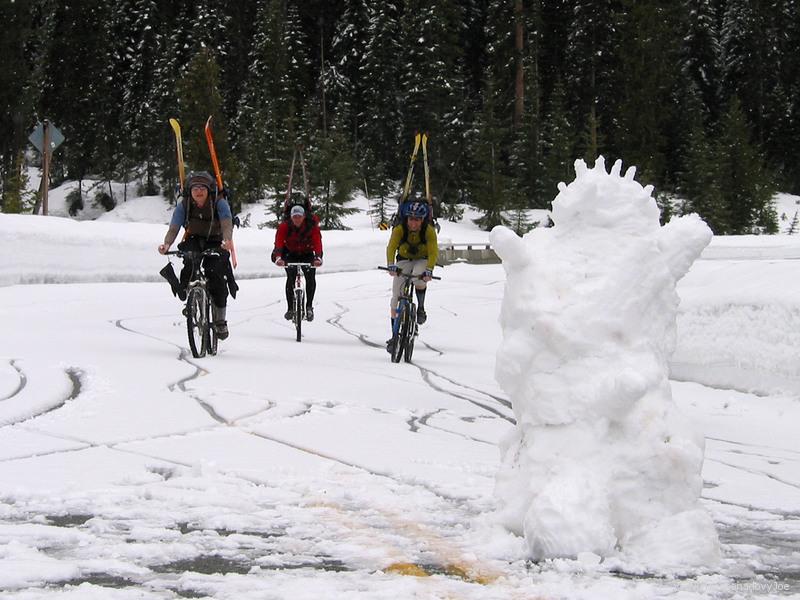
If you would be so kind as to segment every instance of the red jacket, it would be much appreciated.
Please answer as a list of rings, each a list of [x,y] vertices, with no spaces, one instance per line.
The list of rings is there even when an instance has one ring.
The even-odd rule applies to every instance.
[[[305,218],[300,228],[295,227],[292,222],[282,222],[276,231],[275,246],[272,255],[273,262],[277,256],[288,254],[313,254],[321,258],[323,253],[321,234],[316,215]]]

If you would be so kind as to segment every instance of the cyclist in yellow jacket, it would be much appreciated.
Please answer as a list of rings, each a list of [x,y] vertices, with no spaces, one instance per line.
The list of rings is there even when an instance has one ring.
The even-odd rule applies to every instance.
[[[438,256],[438,244],[436,230],[430,221],[429,206],[426,202],[415,201],[408,204],[406,209],[401,211],[402,220],[400,224],[394,227],[386,250],[389,273],[394,277],[390,305],[392,323],[397,314],[398,299],[402,289],[403,279],[396,276],[399,269],[405,274],[412,274],[420,277],[414,281],[418,307],[416,320],[420,325],[426,322],[425,299],[427,283],[431,279]]]

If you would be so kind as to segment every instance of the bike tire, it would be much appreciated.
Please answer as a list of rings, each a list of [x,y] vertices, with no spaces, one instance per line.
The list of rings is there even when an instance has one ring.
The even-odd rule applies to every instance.
[[[407,328],[408,318],[408,310],[401,308],[398,312],[397,318],[400,320],[397,332],[393,337],[394,344],[392,350],[391,357],[392,363],[399,363],[403,355],[405,347],[405,337],[404,332]]]
[[[295,304],[294,319],[296,331],[296,341],[300,343],[301,339],[302,322],[304,318],[304,294],[303,290],[295,290]]]
[[[404,358],[405,362],[410,363],[412,358],[417,330],[416,329],[416,308],[412,303],[407,311],[408,317],[404,334],[405,341],[404,348]]]
[[[200,286],[190,289],[187,300],[186,308],[187,332],[189,344],[193,357],[198,358],[204,357],[206,353],[206,326],[208,319],[205,313],[207,305],[206,292]]]

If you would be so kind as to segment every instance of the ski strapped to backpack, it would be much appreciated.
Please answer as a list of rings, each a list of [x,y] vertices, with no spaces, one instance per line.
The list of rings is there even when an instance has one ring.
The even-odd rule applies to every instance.
[[[222,193],[224,189],[223,181],[212,134],[211,123],[213,116],[209,116],[205,126],[205,135],[214,171],[215,178],[217,183],[217,187],[218,193]],[[232,238],[230,241],[230,254],[233,267],[236,268],[238,263],[234,244]]]
[[[414,168],[416,162],[421,140],[421,135],[419,132],[415,132],[414,145],[410,160],[409,167],[402,194],[399,203],[399,207],[404,203],[409,196],[413,180]]]
[[[414,146],[404,186],[398,205],[398,210],[391,221],[392,228],[405,220],[405,216],[404,206],[408,201],[410,196],[414,178],[414,171],[419,152],[420,145],[422,149],[425,189],[425,200],[428,206],[428,215],[427,219],[439,232],[439,226],[434,217],[432,196],[431,192],[427,151],[427,146],[428,136],[427,132],[420,133],[415,131]]]
[[[179,186],[180,194],[184,193],[185,177],[185,168],[183,154],[182,134],[179,122],[175,118],[170,118],[169,121],[171,127],[174,133],[176,144],[177,164],[180,188]]]
[[[432,199],[430,189],[429,170],[427,154],[427,146],[428,134],[423,132],[422,141],[423,161],[424,171],[425,191],[425,195],[431,217],[433,216],[432,209]]]
[[[292,204],[293,178],[294,169],[298,158],[299,158],[302,173],[305,198],[305,209],[310,211],[311,207],[310,200],[310,190],[305,163],[303,155],[302,145],[296,144],[293,154],[288,177],[283,213],[285,218]]]

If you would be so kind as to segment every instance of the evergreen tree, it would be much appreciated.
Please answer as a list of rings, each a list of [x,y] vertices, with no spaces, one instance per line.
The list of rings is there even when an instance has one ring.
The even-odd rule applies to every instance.
[[[780,76],[781,70],[781,58],[777,51],[781,45],[780,39],[786,24],[776,6],[781,0],[729,0],[726,6],[722,30],[723,85],[726,98],[737,97],[748,120],[754,128],[755,141],[774,157],[778,156],[777,143],[773,135],[786,126],[783,117],[787,111],[787,94]]]
[[[79,180],[91,172],[104,172],[109,178],[118,157],[116,149],[120,137],[108,134],[119,129],[121,100],[119,87],[113,79],[105,25],[112,21],[109,2],[105,0],[87,0],[79,3],[54,3],[52,10],[47,13],[48,21],[45,25],[49,38],[43,76],[43,92],[41,97],[39,114],[48,116],[55,125],[59,126],[68,142],[65,146],[63,156],[69,176]]]
[[[675,34],[682,27],[673,0],[622,0],[624,10],[621,14],[619,29],[620,46],[618,50],[620,56],[618,75],[619,79],[618,128],[617,143],[620,155],[625,157],[629,164],[635,164],[642,179],[661,185],[670,180],[667,156],[672,108],[660,99],[674,97],[674,92],[678,87],[681,74],[679,68],[679,47]]]
[[[495,96],[491,79],[487,80],[482,113],[476,124],[477,137],[471,185],[471,202],[483,215],[474,221],[483,229],[488,231],[498,225],[508,225],[509,221],[502,212],[512,205],[512,182],[505,172],[501,154],[503,138],[506,132],[497,119],[494,100]]]
[[[376,184],[372,187],[368,187],[365,183],[365,191],[370,207],[367,212],[371,218],[374,225],[379,226],[388,226],[392,214],[396,213],[397,205],[392,199],[399,197],[400,193],[397,185],[389,179],[386,173],[377,170],[384,165],[377,163],[379,166],[374,169],[372,180]],[[367,151],[367,160],[369,161],[369,151]]]
[[[320,138],[318,143],[314,145],[312,167],[315,179],[318,183],[316,197],[318,201],[317,213],[320,219],[320,228],[325,229],[345,229],[341,219],[359,209],[346,206],[358,182],[355,163],[347,148],[344,135],[333,127],[328,130],[328,135]]]
[[[609,135],[613,130],[616,111],[616,89],[614,75],[617,71],[618,19],[622,9],[619,0],[577,0],[573,3],[565,3],[563,10],[571,9],[568,42],[566,47],[565,88],[569,93],[568,107],[571,113],[581,120],[575,123],[581,125],[576,129],[581,132],[580,149],[586,161],[594,161],[600,153],[617,154]]]
[[[800,12],[800,0],[785,0],[782,4],[782,9],[780,17],[784,19],[785,27],[785,35],[782,39],[781,54],[784,86],[788,91],[790,102],[788,118],[789,124],[786,130],[784,143],[787,147],[784,154],[787,158],[787,162],[784,168],[783,179],[788,191],[795,194],[800,194],[800,156],[797,151],[800,146],[800,54],[796,50],[800,45],[800,21],[796,17]]]
[[[158,6],[154,0],[134,0],[130,2],[120,2],[116,5],[113,20],[115,33],[118,37],[116,68],[118,81],[124,81],[123,94],[121,137],[127,144],[119,165],[123,177],[127,182],[129,173],[135,167],[144,166],[145,181],[144,192],[151,195],[159,192],[156,184],[157,168],[161,158],[155,140],[161,137],[165,123],[154,100],[155,68],[158,58],[163,51],[163,42],[160,35]]]
[[[222,97],[219,90],[219,68],[212,52],[206,48],[201,48],[189,63],[186,73],[178,84],[178,93],[182,128],[183,132],[185,157],[192,170],[208,170],[212,168],[210,154],[206,143],[204,129],[208,116],[213,116],[213,125],[215,144],[221,166],[228,166],[227,139],[225,123],[222,113]]]
[[[401,140],[411,139],[416,130],[428,132],[431,140],[435,140],[436,152],[428,153],[432,185],[440,182],[443,190],[449,178],[460,178],[461,155],[464,150],[464,132],[466,128],[462,120],[466,105],[464,94],[464,76],[462,35],[464,24],[463,7],[455,0],[442,0],[433,4],[420,0],[407,0],[403,17],[403,46],[406,63],[401,78],[404,130]]]
[[[534,5],[528,19],[528,45],[524,60],[525,85],[524,89],[525,109],[521,122],[516,129],[510,162],[517,201],[521,208],[547,208],[550,200],[542,197],[540,180],[542,173],[542,148],[541,81],[539,67],[539,50],[541,21],[538,6]]]
[[[790,235],[796,234],[800,229],[800,214],[796,210],[790,223],[786,233]]]
[[[6,175],[3,180],[4,189],[2,212],[7,213],[26,213],[30,211],[35,202],[35,194],[28,190],[29,178],[24,153],[20,150],[14,163],[12,172]]]
[[[715,0],[685,0],[684,6],[686,29],[682,50],[682,69],[692,84],[699,92],[702,103],[711,120],[716,121],[720,114],[720,84],[721,72],[720,17]]]
[[[720,124],[720,134],[715,153],[717,183],[729,219],[727,228],[723,233],[734,235],[756,233],[777,233],[777,219],[772,202],[774,191],[774,183],[771,175],[764,165],[763,156],[760,152],[758,146],[751,141],[751,134],[745,116],[738,99],[734,98]]]
[[[365,92],[373,83],[366,79],[366,56],[364,51],[371,35],[370,26],[373,20],[369,4],[366,0],[344,0],[345,8],[337,22],[331,49],[333,60],[329,60],[330,66],[326,70],[326,86],[330,93],[332,103],[336,108],[337,114],[342,123],[346,123],[346,133],[352,153],[356,151],[363,137],[361,120],[367,108],[364,104]]]
[[[403,55],[400,39],[400,25],[398,3],[390,1],[377,3],[370,20],[363,64],[363,79],[369,83],[364,91],[363,104],[358,118],[368,135],[362,142],[374,158],[374,162],[364,160],[364,169],[373,184],[386,188],[388,177],[399,177],[399,172],[392,168],[402,154],[399,135],[402,129],[402,120],[398,99],[400,95],[400,60]]]
[[[715,234],[723,234],[729,229],[730,217],[720,187],[717,166],[714,162],[714,149],[709,141],[701,124],[695,124],[690,137],[690,143],[686,155],[686,165],[681,175],[681,190],[686,199],[681,211],[683,214],[696,213],[700,215]]]
[[[547,208],[557,194],[557,187],[560,182],[569,182],[574,173],[572,170],[575,158],[573,129],[568,118],[565,93],[563,85],[557,81],[549,102],[549,106],[544,121],[541,138],[542,150],[542,165],[541,169],[538,206]]]
[[[33,84],[35,57],[31,56],[29,45],[33,40],[35,29],[33,9],[30,0],[12,3],[0,2],[0,18],[6,29],[0,40],[0,54],[3,58],[0,68],[0,179],[2,185],[2,196],[0,206],[1,212],[19,212],[22,208],[21,197],[21,175],[20,155],[27,142],[27,136],[33,125],[33,102],[35,98],[35,88]]]
[[[255,36],[250,56],[250,66],[237,111],[235,127],[237,137],[234,149],[242,167],[241,178],[237,186],[242,198],[251,202],[264,197],[268,188],[277,190],[284,185],[294,142],[290,129],[290,112],[293,107],[286,84],[288,59],[283,45],[285,22],[282,0],[271,0],[260,5],[256,18]]]

